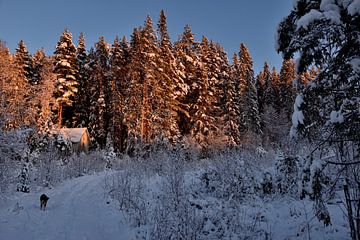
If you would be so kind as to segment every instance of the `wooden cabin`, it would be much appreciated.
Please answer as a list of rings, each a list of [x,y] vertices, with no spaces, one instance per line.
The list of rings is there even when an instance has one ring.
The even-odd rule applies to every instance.
[[[83,152],[87,153],[89,152],[90,142],[90,136],[88,131],[87,128],[61,128],[60,131],[60,135],[61,133],[64,137],[72,142],[72,149],[73,153],[78,153]]]

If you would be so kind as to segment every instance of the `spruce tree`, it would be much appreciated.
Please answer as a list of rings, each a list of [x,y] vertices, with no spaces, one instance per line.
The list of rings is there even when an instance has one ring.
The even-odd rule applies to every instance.
[[[271,101],[272,102],[274,97],[272,84],[271,79],[271,75],[268,63],[266,62],[265,61],[263,68],[263,69],[258,75],[256,78],[257,83],[257,87],[259,106],[259,113],[262,114],[267,106],[271,105]]]
[[[141,113],[141,136],[142,142],[146,143],[150,142],[162,134],[159,130],[159,123],[163,121],[162,111],[166,110],[165,106],[161,102],[164,89],[162,84],[157,77],[159,74],[159,70],[160,50],[157,43],[157,38],[153,26],[152,19],[148,16],[144,25],[141,36],[141,43],[143,51],[143,64],[145,68],[145,75],[143,79],[143,87],[142,91],[143,95]]]
[[[256,85],[258,97],[259,113],[259,114],[263,113],[264,109],[264,105],[265,105],[264,101],[265,101],[264,97],[265,91],[265,82],[263,78],[263,71],[260,71],[258,75],[256,77]]]
[[[307,86],[307,85],[315,80],[318,75],[320,71],[320,69],[319,69],[314,66],[312,66],[310,70],[304,71],[306,72],[301,73],[297,80],[298,80],[297,85],[298,89],[300,90]]]
[[[210,63],[207,64],[209,70],[208,79],[209,77],[211,91],[215,95],[213,95],[215,103],[211,113],[214,116],[216,124],[223,133],[224,128],[224,124],[222,118],[224,113],[225,97],[224,87],[225,89],[225,83],[230,75],[229,74],[230,69],[226,53],[222,47],[217,43],[210,41]]]
[[[240,46],[239,61],[239,68],[240,74],[239,79],[240,87],[239,85],[240,95],[241,127],[241,131],[257,133],[261,132],[260,125],[259,109],[257,92],[256,83],[253,70],[253,64],[252,59],[248,50],[246,46],[242,42]]]
[[[181,104],[186,110],[180,113],[178,122],[180,131],[183,136],[189,136],[192,126],[192,117],[190,117],[194,115],[194,110],[193,106],[197,100],[198,96],[197,85],[197,74],[199,73],[198,69],[200,60],[196,54],[195,49],[194,34],[193,34],[189,25],[186,25],[182,34],[179,39],[175,44],[174,50],[175,52],[175,57],[178,63],[178,71],[181,75],[184,80],[185,85],[187,93],[179,99]]]
[[[39,77],[40,81],[36,86],[37,91],[36,92],[35,101],[37,105],[37,119],[36,117],[38,131],[41,133],[47,132],[54,127],[57,122],[57,118],[54,114],[53,109],[56,105],[56,100],[53,95],[55,85],[53,84],[56,80],[57,76],[54,72],[53,58],[45,56],[41,62],[41,69],[39,72]],[[38,61],[34,61],[35,64]]]
[[[73,106],[76,94],[78,93],[77,69],[76,52],[76,48],[72,41],[72,35],[67,28],[62,34],[54,52],[54,72],[58,75],[55,83],[54,96],[56,99],[58,106],[58,126],[60,127],[64,125],[70,128],[73,118]]]
[[[33,85],[37,85],[41,84],[44,79],[41,76],[46,59],[46,57],[45,52],[43,48],[39,49],[38,49],[32,58],[33,66],[33,74],[32,83]]]
[[[29,99],[28,104],[29,102],[29,110],[27,114],[33,126],[38,125],[39,118],[41,117],[41,112],[43,101],[39,96],[43,93],[44,89],[43,86],[45,81],[44,74],[44,70],[47,59],[45,54],[44,49],[38,49],[32,57],[32,76],[30,84]]]
[[[286,59],[291,59],[296,53],[299,57],[297,64],[297,73],[301,74],[314,65],[321,70],[313,83],[305,86],[297,96],[294,105],[294,113],[292,117],[292,137],[299,137],[299,133],[311,140],[315,140],[314,149],[306,164],[308,167],[316,158],[316,164],[311,165],[311,170],[312,195],[315,199],[316,216],[327,225],[330,223],[330,217],[322,198],[326,184],[321,184],[318,177],[328,172],[325,167],[331,165],[331,173],[338,167],[338,175],[344,187],[344,193],[348,220],[352,239],[360,239],[359,217],[360,219],[359,168],[360,116],[359,112],[360,48],[359,36],[360,14],[358,1],[314,1],[296,0],[290,14],[279,24],[278,31],[277,51],[282,53]],[[329,149],[335,153],[333,161],[323,156],[329,153]],[[315,165],[320,167],[314,169]]]
[[[270,79],[271,81],[272,90],[274,95],[274,97],[272,101],[273,107],[276,111],[278,113],[279,113],[281,108],[280,99],[280,76],[275,67],[272,68]]]
[[[235,85],[234,89],[235,91],[234,98],[235,102],[234,103],[236,107],[237,111],[237,116],[238,120],[237,121],[239,129],[238,131],[242,132],[241,125],[241,101],[240,82],[240,70],[238,54],[237,53],[233,53],[233,58],[232,56],[233,63],[231,67],[231,78]]]
[[[17,188],[17,191],[24,192],[24,193],[28,193],[30,192],[30,188],[29,183],[30,185],[29,174],[29,165],[30,165],[28,160],[27,160],[23,162],[23,165],[19,176],[19,180]]]
[[[91,98],[90,115],[90,127],[94,137],[96,141],[100,148],[104,148],[106,146],[106,142],[107,136],[109,132],[109,124],[110,114],[109,110],[110,106],[111,86],[111,80],[109,77],[109,52],[110,50],[108,45],[106,42],[104,37],[100,37],[98,42],[95,44],[95,48],[93,63],[91,73],[92,78],[91,83],[92,93]]]
[[[1,112],[0,117],[2,120],[2,124],[4,129],[11,129],[16,128],[23,124],[25,117],[26,110],[23,105],[26,94],[26,90],[28,89],[27,82],[22,74],[21,75],[22,70],[17,67],[11,54],[5,43],[0,41],[0,77],[1,83]]]
[[[94,143],[93,147],[95,148],[99,146],[97,142],[97,108],[97,101],[99,97],[99,82],[97,78],[96,71],[96,59],[95,50],[92,46],[89,50],[87,57],[87,70],[89,75],[87,92],[88,92],[89,100],[88,123],[89,133],[94,139]]]
[[[73,126],[76,127],[88,127],[89,123],[90,98],[89,91],[89,79],[88,62],[88,58],[86,49],[85,44],[85,38],[83,33],[80,33],[76,54],[77,66],[77,79],[79,84],[78,87],[78,92],[75,98],[75,104],[74,108],[75,114]]]
[[[280,73],[280,84],[279,88],[280,92],[280,101],[281,107],[283,110],[288,119],[290,119],[293,111],[293,103],[295,99],[295,91],[294,82],[296,78],[295,66],[295,62],[291,59],[287,60],[285,59],[283,62],[282,67]]]
[[[240,113],[239,106],[238,89],[237,91],[238,83],[238,78],[236,77],[237,73],[236,67],[234,67],[238,65],[237,56],[235,53],[233,60],[233,64],[234,65],[230,66],[224,55],[223,71],[221,71],[224,79],[223,86],[224,91],[223,94],[223,106],[224,110],[223,123],[225,127],[225,133],[228,137],[228,145],[238,145],[240,142],[239,121]]]
[[[125,101],[126,103],[124,113],[124,118],[128,131],[128,142],[127,147],[128,149],[132,148],[135,143],[136,142],[141,139],[140,132],[140,126],[139,121],[141,117],[140,112],[141,114],[142,90],[142,79],[144,76],[144,68],[140,65],[142,65],[142,52],[140,43],[141,37],[141,29],[135,28],[131,37],[130,46],[131,52],[130,50],[129,63],[128,68],[129,70],[127,74],[128,80],[128,86],[125,92]]]
[[[131,53],[129,65],[129,90],[127,96],[128,99],[125,113],[125,117],[129,132],[130,141],[136,141],[145,144],[151,143],[158,135],[156,122],[161,121],[160,113],[157,108],[160,100],[161,102],[162,87],[157,78],[159,70],[159,50],[156,37],[151,18],[148,16],[143,27],[141,28],[134,29],[131,42]]]
[[[19,75],[20,75],[25,78],[25,81],[30,84],[34,84],[33,80],[34,76],[34,72],[32,58],[28,51],[26,46],[23,40],[21,40],[18,45],[18,48],[16,49],[15,58],[15,63],[19,70]]]
[[[166,15],[162,9],[158,24],[160,57],[159,58],[159,65],[161,70],[158,74],[158,77],[160,86],[159,89],[163,92],[159,92],[161,101],[158,107],[162,108],[158,110],[161,114],[157,125],[162,127],[157,130],[164,130],[164,136],[173,143],[177,141],[181,138],[180,130],[178,124],[180,114],[187,111],[181,104],[180,101],[186,94],[188,90],[187,86],[184,82],[182,73],[178,71],[179,65],[174,55],[169,35],[167,31]]]
[[[32,65],[31,58],[23,41],[20,41],[14,57],[10,56],[9,61],[10,59],[11,63],[7,68],[9,77],[8,75],[7,81],[3,81],[4,87],[4,92],[6,100],[6,106],[5,110],[7,115],[6,128],[17,128],[24,125],[29,126],[34,125],[34,115],[29,113],[32,113],[31,103],[32,97],[30,84],[30,80],[33,76],[32,71]]]
[[[8,106],[8,100],[7,102],[8,97],[7,92],[7,83],[11,82],[10,80],[10,76],[9,71],[10,73],[11,60],[11,56],[8,49],[5,44],[5,43],[0,40],[0,124],[1,128],[5,128],[6,121],[8,118],[9,114],[7,110]]]
[[[34,84],[34,71],[32,57],[28,51],[26,46],[23,40],[22,39],[19,43],[15,53],[14,60],[15,67],[17,68],[18,72],[18,76],[22,80],[18,79],[24,84],[22,87],[22,94],[24,103],[28,103],[31,99],[33,97],[31,93],[30,85]],[[28,107],[31,105],[27,106]]]
[[[196,82],[193,82],[192,86],[192,90],[196,97],[194,99],[194,104],[191,105],[191,134],[196,140],[201,145],[205,147],[209,142],[210,138],[214,137],[215,133],[218,129],[215,123],[215,118],[213,114],[213,109],[217,108],[216,103],[217,99],[215,97],[215,87],[218,83],[218,79],[214,77],[215,73],[210,73],[213,69],[210,46],[209,42],[206,37],[203,37],[201,44],[198,45],[198,54],[200,58],[196,70]]]
[[[112,141],[114,146],[114,150],[118,152],[124,152],[126,148],[127,132],[127,128],[124,122],[125,101],[126,95],[126,89],[128,88],[127,75],[129,60],[129,47],[125,37],[123,39],[120,43],[119,37],[116,37],[113,44],[111,49],[110,68],[110,73],[112,81],[111,91],[112,91],[110,106],[111,118],[110,122],[111,128],[110,127]]]

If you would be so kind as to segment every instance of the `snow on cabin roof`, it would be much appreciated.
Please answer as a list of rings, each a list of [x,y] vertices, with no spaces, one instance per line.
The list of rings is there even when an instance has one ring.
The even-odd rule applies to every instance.
[[[72,143],[73,142],[80,142],[81,138],[83,135],[87,130],[87,128],[62,128],[61,130],[60,128],[60,133],[64,135],[65,137],[70,139]]]

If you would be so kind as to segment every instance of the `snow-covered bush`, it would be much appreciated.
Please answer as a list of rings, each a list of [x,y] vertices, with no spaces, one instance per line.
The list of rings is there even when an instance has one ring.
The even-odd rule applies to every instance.
[[[256,193],[260,191],[258,174],[255,170],[256,167],[255,162],[257,161],[249,156],[242,155],[237,152],[226,152],[218,155],[215,160],[212,161],[208,169],[207,168],[201,177],[202,183],[207,192],[211,193],[216,197],[224,198],[230,200],[234,199],[239,200]]]
[[[262,180],[260,184],[261,184],[262,192],[264,195],[268,195],[273,194],[275,190],[274,187],[273,177],[271,173],[269,172],[265,172],[263,175],[263,176]]]
[[[300,158],[296,156],[285,156],[281,154],[276,158],[275,162],[276,176],[275,182],[277,190],[278,191],[283,194],[291,193],[296,195],[297,191],[298,175],[300,166],[299,165]]]
[[[26,193],[30,192],[30,181],[29,177],[30,163],[28,157],[28,151],[26,141],[26,139],[31,131],[31,129],[20,129],[18,130],[8,131],[6,132],[0,131],[0,167],[4,172],[0,173],[0,182],[2,191],[6,191],[9,184],[15,182],[15,177],[17,177],[17,185],[16,187],[17,191],[25,192]]]
[[[145,185],[143,176],[140,175],[137,168],[133,165],[129,165],[127,169],[120,171],[116,174],[110,179],[107,179],[106,188],[109,193],[110,197],[116,200],[120,210],[124,211],[129,219],[129,222],[135,227],[139,227],[146,224],[148,219],[147,210],[148,204],[146,203],[145,190]]]
[[[29,183],[30,185],[29,172],[29,165],[30,165],[28,161],[27,160],[23,162],[23,166],[20,173],[19,178],[19,182],[17,187],[17,191],[24,192],[24,193],[28,193],[30,192],[30,188]]]
[[[58,151],[59,155],[63,156],[64,163],[66,163],[66,157],[70,156],[72,153],[72,144],[70,140],[66,138],[62,135],[57,133],[56,131],[54,132],[48,131],[50,132],[39,133],[35,133],[29,136],[28,140],[28,144],[30,152],[31,157],[36,161],[36,157],[43,152],[49,151],[50,148],[53,151]]]
[[[82,153],[78,155],[74,154],[66,158],[66,162],[67,162],[63,167],[63,174],[65,178],[71,178],[78,177],[82,176],[86,174],[93,174],[93,173],[102,171],[105,169],[107,164],[104,152],[100,151],[101,152],[94,151],[96,152],[91,152],[87,154]]]
[[[8,185],[10,184],[11,180],[11,167],[12,169],[10,162],[7,158],[2,155],[0,157],[0,196],[4,196],[8,189]]]
[[[330,216],[327,208],[324,202],[325,197],[330,199],[330,197],[326,192],[326,190],[329,186],[333,185],[330,178],[324,174],[325,165],[323,161],[319,159],[315,159],[311,156],[306,159],[303,165],[301,171],[299,175],[299,187],[298,191],[302,199],[308,196],[314,201],[314,208],[315,216],[327,226],[332,223],[330,221]]]
[[[34,168],[34,176],[37,185],[46,187],[50,187],[57,183],[61,182],[63,180],[62,167],[62,157],[61,155],[54,146],[49,146],[49,148],[44,149],[42,152],[38,153],[36,157],[33,158],[32,162],[34,162],[33,168]]]
[[[165,172],[161,183],[160,192],[156,194],[155,207],[152,219],[153,219],[151,233],[151,239],[193,239],[197,237],[202,225],[196,215],[196,209],[190,201],[186,186],[184,169],[186,164],[183,157],[172,155],[170,161],[164,162],[165,166],[164,168]]]
[[[26,144],[25,143],[24,138],[18,136],[15,131],[10,132],[6,132],[0,131],[0,196],[5,196],[5,194],[9,189],[11,183],[18,181],[17,177],[18,177],[19,173],[21,170],[21,152],[24,148]]]

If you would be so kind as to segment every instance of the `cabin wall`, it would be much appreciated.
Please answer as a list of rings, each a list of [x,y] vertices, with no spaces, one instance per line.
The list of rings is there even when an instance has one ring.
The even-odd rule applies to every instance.
[[[89,151],[89,138],[87,134],[84,134],[80,140],[81,141],[74,143],[73,141],[72,146],[72,148],[73,152],[78,154],[82,152],[88,153]]]

